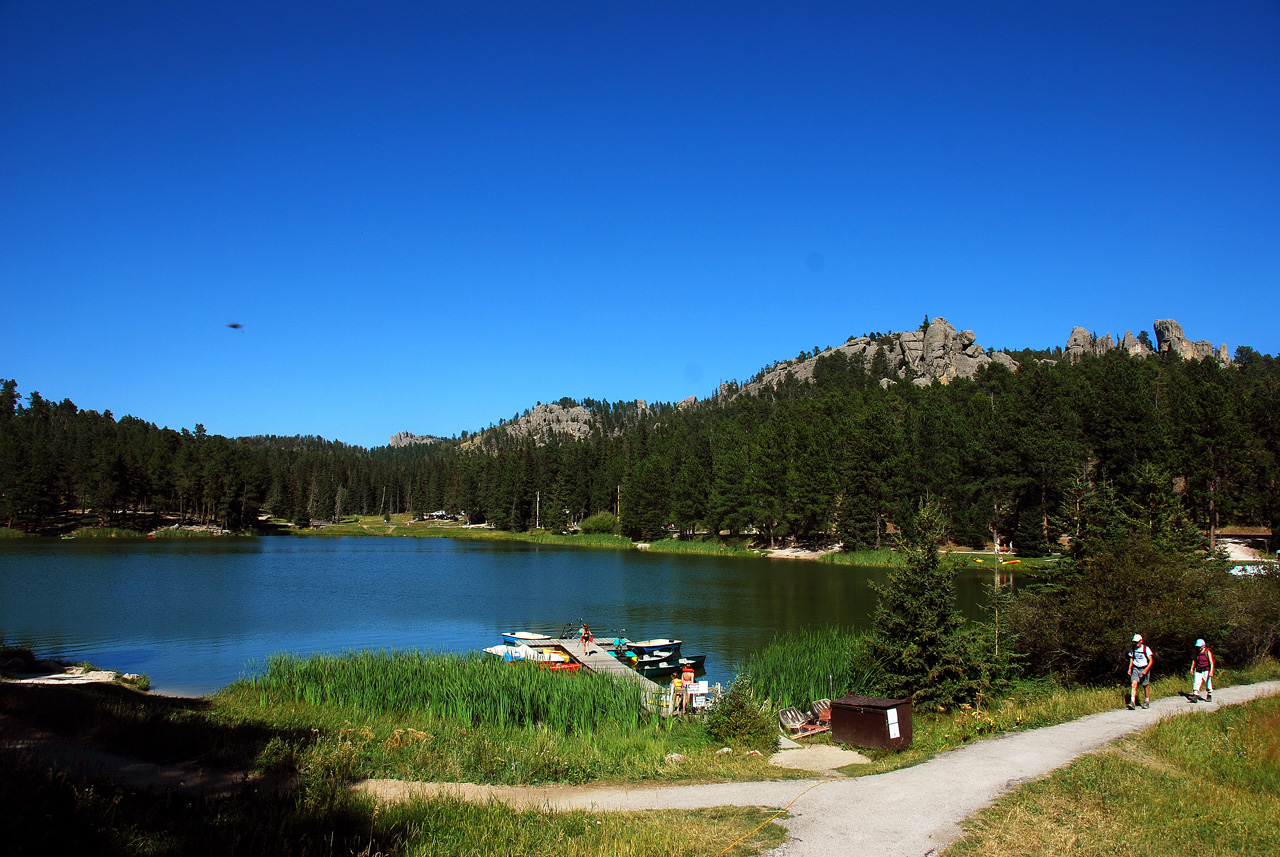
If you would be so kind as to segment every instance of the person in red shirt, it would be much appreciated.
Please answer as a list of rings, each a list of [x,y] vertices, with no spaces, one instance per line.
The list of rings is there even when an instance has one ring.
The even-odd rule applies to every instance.
[[[1201,638],[1196,640],[1195,644],[1197,651],[1193,659],[1192,669],[1193,675],[1193,690],[1188,700],[1197,703],[1200,699],[1198,695],[1201,685],[1207,683],[1207,692],[1206,701],[1212,701],[1212,680],[1216,667],[1215,660],[1213,654],[1206,644],[1205,640]]]

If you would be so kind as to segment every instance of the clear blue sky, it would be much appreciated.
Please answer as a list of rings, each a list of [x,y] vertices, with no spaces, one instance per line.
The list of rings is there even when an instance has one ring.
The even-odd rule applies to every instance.
[[[376,446],[397,430],[453,435],[560,396],[677,401],[785,357],[871,330],[914,329],[925,315],[946,317],[990,347],[1062,346],[1074,324],[1114,334],[1176,317],[1190,337],[1277,353],[1280,267],[1280,7],[1276,3],[826,4],[531,2],[366,3],[18,2],[0,2],[0,377],[80,406],[228,435],[306,433]]]

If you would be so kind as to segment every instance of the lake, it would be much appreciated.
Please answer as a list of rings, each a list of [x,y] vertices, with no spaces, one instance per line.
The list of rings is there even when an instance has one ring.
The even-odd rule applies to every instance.
[[[888,570],[779,559],[730,558],[443,539],[273,537],[136,541],[90,540],[0,540],[0,636],[47,656],[93,663],[102,668],[149,674],[155,692],[204,695],[235,681],[269,654],[327,652],[369,648],[469,651],[500,643],[501,631],[536,630],[558,635],[563,625],[586,621],[601,641],[620,632],[633,639],[670,637],[684,640],[684,653],[707,653],[707,679],[729,682],[743,659],[780,631],[833,624],[866,627],[875,606],[872,582],[883,580]],[[981,617],[982,586],[991,576],[974,571],[960,575],[957,596],[965,615]]]

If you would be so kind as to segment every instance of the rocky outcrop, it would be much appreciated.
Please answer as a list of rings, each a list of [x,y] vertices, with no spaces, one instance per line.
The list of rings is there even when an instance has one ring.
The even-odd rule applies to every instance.
[[[1063,358],[1073,363],[1087,356],[1100,356],[1116,349],[1124,350],[1132,357],[1148,357],[1154,353],[1151,348],[1127,330],[1118,342],[1109,333],[1099,337],[1083,327],[1073,327],[1064,349]]]
[[[1173,319],[1162,319],[1154,321],[1153,326],[1157,340],[1157,350],[1162,354],[1167,352],[1175,354],[1185,359],[1204,359],[1212,357],[1224,366],[1231,362],[1225,343],[1216,351],[1209,341],[1191,341],[1185,337],[1181,325]]]
[[[976,341],[976,334],[971,330],[958,331],[944,318],[939,317],[932,320],[924,329],[888,335],[876,341],[864,336],[852,338],[843,345],[822,351],[814,356],[776,364],[739,389],[744,392],[756,392],[766,387],[778,384],[789,372],[796,380],[807,381],[812,377],[819,359],[838,352],[850,357],[861,356],[867,366],[871,366],[878,356],[883,356],[890,373],[898,378],[911,377],[916,385],[927,386],[936,380],[946,385],[957,378],[971,378],[983,366],[996,362],[1014,371],[1018,368],[1017,362],[1003,352],[989,352]],[[731,393],[732,389],[726,385],[721,394]]]
[[[1158,353],[1173,353],[1185,359],[1205,359],[1212,358],[1224,366],[1233,363],[1225,343],[1216,349],[1207,341],[1191,341],[1187,339],[1180,324],[1173,319],[1161,319],[1153,322],[1157,345],[1155,350],[1127,330],[1118,343],[1108,334],[1099,337],[1082,327],[1073,328],[1064,349],[1064,358],[1074,363],[1085,357],[1096,357],[1118,348],[1133,357],[1146,358]]]
[[[391,436],[389,440],[389,445],[393,447],[404,447],[419,444],[428,444],[441,441],[444,438],[428,435],[419,435],[413,434],[407,431],[403,431]]]
[[[567,407],[554,403],[537,405],[525,415],[505,426],[507,433],[517,438],[530,437],[542,442],[553,436],[566,436],[576,440],[584,439],[590,435],[594,416],[590,410],[580,405]]]

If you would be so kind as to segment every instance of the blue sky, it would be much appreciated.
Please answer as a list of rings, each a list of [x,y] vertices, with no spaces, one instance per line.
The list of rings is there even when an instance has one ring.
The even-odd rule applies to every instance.
[[[946,317],[990,347],[1062,346],[1074,324],[1117,334],[1171,316],[1194,338],[1279,352],[1275,304],[1280,262],[1280,8],[1276,3],[830,4],[527,2],[387,3],[79,3],[0,2],[0,293],[3,297],[0,377],[81,406],[228,435],[306,433],[376,446],[397,430],[454,435],[561,396],[671,401],[711,392],[721,379],[745,378],[769,362],[868,331],[913,329],[925,315]]]

